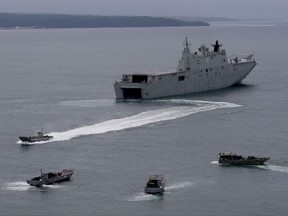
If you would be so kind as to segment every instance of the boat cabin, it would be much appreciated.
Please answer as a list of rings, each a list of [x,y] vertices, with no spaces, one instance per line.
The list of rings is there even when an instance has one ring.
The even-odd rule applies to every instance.
[[[243,156],[234,154],[235,153],[228,152],[226,153],[219,153],[219,160],[243,160]]]
[[[154,175],[150,176],[146,186],[150,188],[159,188],[164,182],[164,177],[161,175]]]

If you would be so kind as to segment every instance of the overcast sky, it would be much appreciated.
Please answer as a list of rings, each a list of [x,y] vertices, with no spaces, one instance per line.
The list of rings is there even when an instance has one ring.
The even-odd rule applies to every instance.
[[[14,12],[37,13],[55,13],[78,14],[107,15],[136,15],[159,16],[190,16],[194,17],[198,16],[205,17],[218,17],[239,18],[280,19],[288,19],[288,0],[0,0],[0,12]]]

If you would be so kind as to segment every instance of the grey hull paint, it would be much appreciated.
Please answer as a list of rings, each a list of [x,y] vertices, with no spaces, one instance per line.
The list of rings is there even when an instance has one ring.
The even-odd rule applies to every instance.
[[[117,100],[125,98],[123,91],[126,89],[133,91],[136,89],[140,89],[141,95],[140,99],[148,99],[165,97],[213,90],[225,88],[229,87],[241,82],[251,71],[257,64],[254,59],[252,61],[252,56],[235,61],[232,59],[227,59],[225,50],[214,52],[208,52],[200,54],[190,54],[188,44],[182,53],[182,57],[179,61],[176,72],[172,72],[153,74],[140,74],[143,76],[147,76],[147,80],[143,82],[133,82],[133,76],[137,76],[137,74],[124,74],[122,80],[114,82],[114,88]]]

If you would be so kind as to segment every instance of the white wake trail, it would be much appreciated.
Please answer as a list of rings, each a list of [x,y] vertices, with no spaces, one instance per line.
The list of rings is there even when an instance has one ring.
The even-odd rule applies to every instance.
[[[143,193],[139,193],[139,194],[134,196],[130,198],[127,198],[126,201],[150,201],[161,200],[163,197],[160,195],[144,194],[144,191]]]
[[[171,191],[169,190],[174,190],[190,187],[194,185],[195,184],[191,181],[185,181],[187,182],[182,182],[173,184],[165,187],[165,190]]]
[[[57,189],[67,187],[64,185],[45,185],[41,187],[37,188],[38,187],[31,186],[27,183],[23,181],[19,181],[17,182],[11,182],[5,183],[3,187],[2,186],[2,190],[16,191],[20,191],[37,190],[55,189]]]
[[[33,188],[30,185],[25,182],[21,181],[17,182],[13,182],[7,183],[6,182],[5,187],[1,188],[4,190],[22,191],[26,191],[30,188]]]
[[[49,142],[61,141],[65,141],[70,140],[77,137],[91,135],[101,134],[109,132],[118,131],[143,126],[148,124],[171,120],[197,113],[207,111],[223,108],[229,108],[241,106],[233,103],[223,102],[215,102],[207,101],[189,100],[174,99],[170,100],[156,100],[153,102],[160,103],[158,102],[167,103],[173,107],[147,111],[135,115],[118,119],[114,119],[103,122],[81,127],[66,131],[62,132],[52,132],[47,135],[53,136],[53,139],[45,142],[38,142],[32,144],[43,144]]]
[[[145,194],[143,190],[143,193],[140,193],[134,196],[127,199],[125,200],[130,201],[149,201],[160,200],[164,197],[161,195],[159,195]],[[165,193],[170,192],[172,191],[181,189],[191,187],[194,185],[194,182],[190,181],[185,181],[183,182],[175,183],[165,187]]]
[[[186,102],[186,106],[177,106],[169,108],[154,110],[143,112],[139,114],[127,117],[118,119],[114,119],[92,125],[77,128],[63,132],[53,132],[49,134],[55,137],[50,141],[64,141],[72,139],[81,136],[90,135],[101,134],[114,131],[119,131],[132,128],[138,127],[149,124],[158,122],[171,120],[179,118],[196,113],[201,112],[223,108],[228,108],[240,106],[232,103],[220,102],[211,102],[197,101],[197,106],[193,106],[188,103],[187,100],[179,100],[182,104]]]
[[[286,166],[281,166],[266,164],[268,165],[262,166],[258,166],[259,168],[269,170],[275,171],[288,173],[288,167]]]

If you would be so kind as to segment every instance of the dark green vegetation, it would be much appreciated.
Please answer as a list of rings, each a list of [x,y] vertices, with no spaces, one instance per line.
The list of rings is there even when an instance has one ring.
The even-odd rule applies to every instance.
[[[17,27],[30,28],[90,28],[113,27],[162,27],[185,26],[208,26],[209,24],[199,21],[185,21],[172,18],[157,17],[139,16],[104,16],[82,15],[74,15],[52,14],[31,14],[9,13],[0,13],[0,28],[13,28]]]

